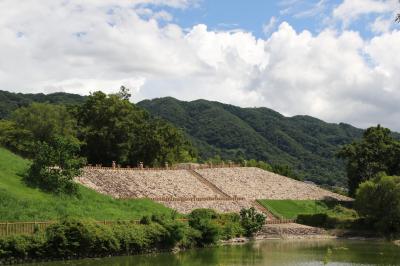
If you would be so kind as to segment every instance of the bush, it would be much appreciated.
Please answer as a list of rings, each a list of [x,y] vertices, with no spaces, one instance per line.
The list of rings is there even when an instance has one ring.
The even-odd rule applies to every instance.
[[[242,209],[240,212],[240,223],[244,230],[246,236],[250,237],[251,236],[252,236],[261,229],[265,222],[266,217],[262,214],[256,212],[255,208],[252,207],[248,209]]]
[[[196,209],[189,214],[189,225],[200,232],[200,237],[195,239],[196,243],[200,246],[204,246],[214,244],[219,240],[220,230],[219,226],[215,220],[218,218],[218,214],[214,210],[208,209]]]
[[[45,243],[45,239],[42,234],[38,234],[31,236],[20,236],[20,235],[5,237],[7,238],[0,239],[0,261],[3,259],[21,259],[42,257],[46,255]]]
[[[320,213],[316,214],[299,214],[296,221],[301,224],[317,227],[320,227],[329,229],[338,227],[345,220],[342,220],[336,217],[329,216],[328,214],[324,213]]]
[[[240,217],[237,213],[234,213],[230,214],[221,214],[219,220],[219,222],[221,226],[220,235],[221,239],[227,240],[235,237],[239,237],[245,234],[245,232],[243,228],[240,223]]]
[[[74,220],[65,220],[61,222],[51,226],[46,231],[46,236],[47,240],[46,244],[46,248],[52,256],[59,258],[90,256],[94,254],[100,255],[111,254],[115,254],[119,249],[119,243],[108,226],[101,226],[93,223]]]

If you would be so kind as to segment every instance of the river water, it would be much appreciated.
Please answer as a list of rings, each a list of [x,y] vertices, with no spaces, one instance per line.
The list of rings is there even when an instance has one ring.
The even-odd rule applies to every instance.
[[[27,265],[53,266],[64,265],[95,266],[99,265],[110,266],[151,266],[155,265],[166,266],[220,266],[224,265],[235,266],[243,265],[250,266],[283,266],[302,265],[302,266],[327,265],[400,265],[400,247],[387,242],[371,241],[329,240],[269,240],[265,241],[260,241],[239,245],[231,245],[185,251],[176,254],[166,253],[95,259],[89,259],[65,262],[53,262]]]

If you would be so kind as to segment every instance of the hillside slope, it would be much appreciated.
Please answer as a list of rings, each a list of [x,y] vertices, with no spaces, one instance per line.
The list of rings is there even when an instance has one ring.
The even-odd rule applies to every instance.
[[[97,220],[138,219],[145,215],[150,215],[155,213],[162,214],[166,214],[171,212],[171,210],[158,203],[148,200],[143,199],[137,200],[116,200],[112,198],[98,193],[80,185],[80,198],[60,197],[50,194],[28,187],[21,181],[21,177],[29,165],[29,161],[25,160],[3,148],[0,148],[0,221],[33,221],[56,220],[62,217],[68,216],[78,218],[93,219]]]
[[[144,108],[155,116],[159,116],[171,122],[182,129],[188,134],[199,151],[200,156],[205,159],[218,154],[224,159],[237,159],[241,158],[263,160],[273,163],[290,165],[307,179],[320,184],[345,185],[345,174],[343,162],[335,158],[335,154],[340,146],[351,142],[362,136],[363,130],[344,124],[330,124],[309,116],[302,116],[286,117],[268,108],[242,108],[217,102],[202,100],[187,102],[168,97],[139,102],[138,105]]]
[[[85,101],[86,97],[80,95],[60,92],[56,93],[48,94],[44,94],[40,93],[36,94],[32,94],[14,93],[9,92],[0,90],[0,119],[5,118],[11,114],[11,112],[20,107],[27,106],[33,102],[47,103],[56,104],[67,104],[65,105],[80,104]]]

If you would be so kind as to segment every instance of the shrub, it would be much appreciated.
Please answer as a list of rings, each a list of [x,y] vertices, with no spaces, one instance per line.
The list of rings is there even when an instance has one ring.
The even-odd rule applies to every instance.
[[[230,214],[221,214],[219,218],[219,222],[221,226],[222,227],[220,232],[221,236],[221,239],[227,240],[232,238],[241,236],[245,234],[245,232],[243,228],[240,223],[240,217],[237,213],[234,213]]]
[[[214,210],[208,209],[196,209],[189,214],[189,225],[193,228],[199,231],[201,234],[199,238],[195,238],[196,243],[200,246],[211,245],[209,244],[214,244],[219,240],[219,236],[220,232],[216,221],[218,214]]]
[[[328,214],[324,213],[320,213],[316,214],[299,214],[296,221],[301,224],[317,227],[327,228],[333,228],[337,227],[345,221],[340,219],[336,217],[329,216]]]
[[[240,223],[244,230],[246,236],[250,237],[260,230],[264,224],[266,219],[264,215],[256,212],[255,208],[252,207],[248,209],[242,209],[240,212]]]
[[[8,258],[21,259],[42,257],[46,254],[45,251],[45,238],[41,234],[37,234],[32,236],[23,236],[19,235],[6,237],[7,238],[0,239],[0,260],[3,259]]]
[[[47,250],[55,257],[60,258],[87,256],[91,256],[94,254],[101,256],[107,254],[116,254],[120,248],[118,240],[114,236],[111,229],[107,226],[101,225],[89,222],[83,222],[71,219],[68,219],[51,226],[46,230],[46,236],[47,240],[46,245]]]

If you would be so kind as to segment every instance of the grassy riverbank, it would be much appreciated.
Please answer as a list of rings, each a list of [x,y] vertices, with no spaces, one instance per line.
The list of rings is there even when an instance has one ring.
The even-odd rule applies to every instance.
[[[29,187],[22,181],[22,177],[26,172],[29,167],[30,162],[3,148],[0,148],[0,221],[33,221],[58,220],[65,217],[81,218],[99,220],[123,220],[140,219],[143,215],[162,214],[168,215],[173,211],[160,204],[153,201],[144,199],[136,200],[117,200],[107,196],[98,193],[82,186],[79,187],[80,196],[78,198],[65,196],[61,197],[46,193],[34,188]]]

